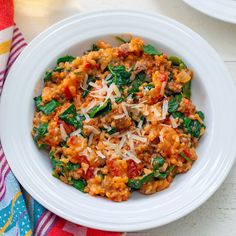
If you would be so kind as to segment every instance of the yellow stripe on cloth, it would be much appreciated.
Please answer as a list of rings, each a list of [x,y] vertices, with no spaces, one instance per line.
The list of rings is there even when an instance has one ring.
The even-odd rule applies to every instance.
[[[21,191],[17,192],[12,201],[11,211],[12,213],[5,225],[0,229],[0,234],[4,233],[4,232],[10,224],[12,220],[13,216],[13,209],[16,201],[19,197],[21,195]]]
[[[10,40],[0,43],[0,55],[3,54],[4,54],[10,51],[11,45],[11,40]]]
[[[32,234],[32,230],[30,230],[24,235],[27,236],[31,236]]]

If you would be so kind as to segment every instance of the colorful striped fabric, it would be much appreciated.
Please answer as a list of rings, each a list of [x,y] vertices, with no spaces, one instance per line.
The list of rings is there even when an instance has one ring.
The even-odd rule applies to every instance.
[[[122,233],[108,232],[87,228],[67,221],[57,216],[46,209],[31,197],[20,185],[11,171],[4,154],[3,149],[0,142],[0,235],[11,236],[28,236],[32,235],[37,236],[120,236]],[[4,82],[8,73],[18,56],[27,44],[26,43],[19,29],[13,22],[13,4],[12,0],[0,0],[0,95],[4,86]]]

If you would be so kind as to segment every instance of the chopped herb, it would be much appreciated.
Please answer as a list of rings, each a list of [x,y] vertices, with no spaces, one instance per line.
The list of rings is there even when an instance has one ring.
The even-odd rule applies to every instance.
[[[143,48],[144,53],[148,54],[152,56],[158,55],[162,55],[162,53],[158,52],[152,45],[148,44],[149,45],[144,45]]]
[[[60,67],[56,67],[52,70],[49,70],[45,72],[44,81],[45,82],[52,80],[51,79],[51,75],[52,77],[53,72],[62,72],[64,69]]]
[[[153,158],[152,163],[153,169],[154,171],[160,169],[158,168],[162,167],[165,161],[163,157],[160,156],[158,157]]]
[[[94,107],[90,110],[88,114],[89,114],[90,118],[94,118],[95,117],[103,115],[101,116],[103,116],[108,113],[108,112],[112,110],[112,104],[110,99],[109,98],[106,102],[101,105],[98,105]]]
[[[154,178],[154,173],[151,173],[145,176],[141,179],[129,179],[127,185],[132,188],[137,190],[141,188],[143,185],[144,184],[150,181]]]
[[[66,165],[68,171],[73,171],[80,168],[81,167],[80,164],[75,164],[69,161]]]
[[[186,67],[184,62],[179,58],[175,56],[171,56],[167,59],[173,63],[171,64],[175,66],[179,66],[181,65],[179,64],[184,64],[180,66],[182,67],[183,66]]]
[[[53,169],[53,173],[55,173],[55,169],[57,169],[57,172],[59,169],[62,174],[64,171],[64,163],[57,159],[56,158],[53,151],[50,151],[49,154]]]
[[[65,56],[58,59],[57,61],[57,65],[62,62],[64,63],[67,62],[71,62],[76,58],[74,57],[69,55],[65,55]]]
[[[171,71],[168,76],[168,82],[172,81],[173,79],[173,73]]]
[[[177,95],[170,99],[168,103],[168,112],[171,113],[176,111],[177,110],[182,99],[182,95],[181,94],[177,94]]]
[[[79,190],[79,191],[84,192],[84,188],[85,188],[87,184],[86,180],[82,179],[77,180],[73,179],[71,179],[72,186]]]
[[[112,76],[107,79],[108,86],[109,85],[113,83],[120,87],[120,88],[125,85],[129,85],[131,83],[130,78],[131,73],[126,71],[126,69],[124,65],[119,65],[121,66],[114,67],[110,65],[108,65],[108,68],[112,75]]]
[[[66,109],[63,113],[59,115],[59,118],[78,129],[78,128],[82,128],[83,124],[82,122],[85,120],[85,117],[80,115],[76,113],[76,109],[74,104],[71,105],[71,106]]]
[[[117,97],[116,99],[115,97],[115,101],[117,104],[123,102],[124,100],[125,99],[121,97]]]
[[[127,40],[119,36],[115,36],[116,39],[122,43],[129,43],[130,41],[131,40]]]
[[[189,99],[190,99],[191,95],[191,80],[189,81],[188,82],[183,84],[182,90],[183,96]]]
[[[131,87],[128,91],[128,96],[131,95],[133,97],[135,94],[136,93],[139,91],[139,87],[145,82],[146,76],[145,72],[141,71],[141,72],[137,74],[133,82],[132,81],[132,85]]]
[[[154,84],[150,83],[144,86],[144,90],[148,91],[152,89],[153,88],[155,88]]]
[[[95,44],[93,44],[92,47],[92,51],[98,51],[99,49],[99,47]]]
[[[40,124],[39,127],[34,127],[33,129],[35,133],[34,136],[34,140],[37,141],[45,136],[48,130],[48,123],[42,123],[44,124]]]
[[[185,65],[182,63],[179,64],[179,69],[180,71],[185,68]]]
[[[82,97],[85,98],[86,98],[90,91],[91,91],[92,87],[92,86],[88,84],[91,82],[95,82],[95,78],[91,76],[89,76],[87,81],[87,85],[88,85],[86,90],[83,92]]]
[[[180,154],[183,158],[189,162],[191,162],[193,161],[182,152]]]
[[[117,132],[117,129],[115,127],[111,127],[111,129],[110,129],[106,132],[110,135],[111,135]]]
[[[54,100],[54,99],[44,105],[41,105],[42,101],[42,97],[40,96],[34,98],[35,104],[37,110],[42,112],[46,115],[48,115],[54,111],[55,109],[61,105],[58,101]]]
[[[187,117],[184,117],[183,120],[183,125],[185,129],[188,134],[191,134],[191,136],[198,138],[200,137],[201,129],[201,128],[205,128],[205,125],[203,125],[197,120],[193,120]]]
[[[166,174],[168,175],[174,170],[175,166],[176,165],[173,165],[171,166],[167,169]]]
[[[183,119],[184,118],[184,114],[180,112],[173,112],[172,115],[174,118],[178,118]]]
[[[38,144],[38,148],[41,150],[45,150],[49,149],[49,146],[47,144],[41,143],[43,144]]]
[[[204,120],[205,118],[205,116],[203,112],[201,111],[197,111],[196,114],[198,114],[201,119]]]

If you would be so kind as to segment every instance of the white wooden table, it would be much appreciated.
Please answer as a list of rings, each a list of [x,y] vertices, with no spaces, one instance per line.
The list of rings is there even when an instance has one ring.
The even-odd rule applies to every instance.
[[[64,18],[80,12],[102,9],[126,9],[143,10],[155,12],[171,17],[193,29],[209,42],[217,51],[221,56],[225,62],[236,84],[236,25],[225,23],[202,14],[191,8],[180,0],[94,0],[15,0],[15,21],[23,32],[28,42],[29,42],[42,31],[54,23]],[[158,228],[137,233],[128,233],[127,236],[219,236],[236,236],[236,166],[235,164],[228,177],[220,188],[208,201],[195,211],[183,218],[177,221]]]

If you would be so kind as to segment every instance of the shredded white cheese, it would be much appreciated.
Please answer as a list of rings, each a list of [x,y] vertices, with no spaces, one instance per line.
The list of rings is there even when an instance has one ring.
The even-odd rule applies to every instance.
[[[177,128],[178,126],[177,121],[171,114],[170,118],[171,124],[173,128]]]
[[[127,117],[129,117],[129,115],[124,102],[122,102],[121,105],[124,112]]]
[[[93,140],[94,134],[92,132],[89,137],[88,144],[88,146],[91,146]]]
[[[163,101],[162,112],[162,120],[166,119],[166,116],[168,112],[168,101],[166,100]]]
[[[103,155],[101,151],[96,151],[97,155],[102,158],[105,159],[106,157],[107,156]]]
[[[163,97],[164,93],[164,92],[167,82],[163,82],[161,86],[160,96],[161,94]]]
[[[131,134],[130,135],[131,138],[141,142],[146,143],[147,142],[147,138],[144,138],[137,135]]]
[[[83,114],[85,117],[86,121],[90,121],[90,117],[89,116],[82,107],[81,110]]]
[[[88,129],[94,133],[95,134],[99,134],[100,132],[101,131],[92,126],[88,125],[84,125],[83,127]]]
[[[81,132],[81,129],[80,128],[74,131],[75,132],[70,133],[70,136],[79,136]]]
[[[60,124],[60,131],[62,139],[65,140],[67,138],[67,134],[64,128],[63,124]]]
[[[126,114],[120,114],[122,115],[118,115],[114,116],[114,119],[120,119],[126,116]]]

